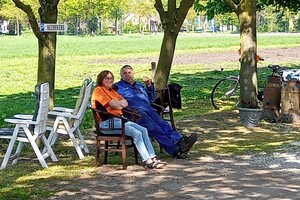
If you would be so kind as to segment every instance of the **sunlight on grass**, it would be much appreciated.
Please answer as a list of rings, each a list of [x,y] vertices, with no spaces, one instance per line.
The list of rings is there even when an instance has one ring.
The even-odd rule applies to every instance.
[[[229,75],[237,75],[239,71],[238,55],[229,62],[219,62],[217,56],[215,61],[207,63],[174,64],[171,69],[169,82],[176,82],[183,86],[182,93],[183,110],[175,110],[176,125],[182,133],[189,134],[193,132],[198,134],[199,139],[193,148],[193,156],[238,155],[244,155],[269,152],[278,152],[291,142],[300,140],[300,134],[297,126],[281,124],[270,124],[262,122],[258,129],[245,129],[238,120],[238,113],[234,106],[225,108],[221,110],[214,110],[210,102],[210,92],[218,80]],[[162,34],[155,36],[127,35],[117,37],[113,36],[103,37],[88,37],[58,36],[55,93],[55,105],[72,108],[75,104],[82,80],[89,75],[95,80],[100,71],[108,69],[114,73],[116,81],[120,79],[119,70],[122,65],[132,63],[122,63],[129,58],[150,58],[157,62],[162,38]],[[60,162],[55,163],[49,162],[49,168],[43,170],[35,158],[33,151],[27,146],[22,156],[30,158],[22,160],[15,166],[9,165],[6,170],[0,171],[0,200],[13,199],[47,199],[61,190],[60,185],[69,185],[69,191],[77,191],[81,189],[73,182],[85,178],[93,178],[99,171],[93,167],[95,147],[93,134],[90,144],[92,153],[83,160],[79,160],[71,143],[62,141],[53,148]],[[37,81],[37,68],[38,62],[37,39],[32,35],[16,37],[0,37],[0,44],[10,44],[0,49],[1,82],[0,93],[0,127],[8,126],[2,120],[18,113],[33,113],[35,107],[34,86]],[[175,57],[187,53],[196,55],[200,53],[236,52],[239,46],[239,34],[228,35],[180,34],[176,46]],[[268,48],[300,46],[300,37],[292,35],[288,36],[274,36],[259,34],[258,39],[259,51]],[[145,75],[151,76],[150,64],[138,63],[133,65],[136,72],[135,76],[138,81]],[[94,126],[91,112],[87,111],[81,126],[83,134],[88,137]],[[259,73],[266,76],[270,73],[266,66],[272,61],[267,61],[259,65]],[[119,156],[111,156],[110,160],[111,166],[122,164]],[[2,149],[7,149],[7,141],[0,141],[0,158],[3,159],[4,153]],[[282,61],[287,65],[300,66],[299,60],[293,61]],[[160,155],[167,160],[172,158],[164,153]],[[133,164],[132,154],[129,154],[129,165]],[[158,153],[158,147],[155,142],[155,147]]]

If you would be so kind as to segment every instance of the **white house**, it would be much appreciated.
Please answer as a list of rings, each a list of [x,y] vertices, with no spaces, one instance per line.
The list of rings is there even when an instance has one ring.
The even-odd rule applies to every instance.
[[[8,29],[8,21],[4,20],[1,20],[0,18],[0,33],[1,33],[5,34],[9,32]]]
[[[158,20],[156,15],[154,15],[140,16],[133,13],[130,13],[125,16],[123,21],[124,23],[125,24],[131,22],[136,25],[139,24],[141,24],[143,27],[143,32],[146,28],[147,30],[147,25],[148,27],[148,31],[153,32],[157,32],[158,26]]]

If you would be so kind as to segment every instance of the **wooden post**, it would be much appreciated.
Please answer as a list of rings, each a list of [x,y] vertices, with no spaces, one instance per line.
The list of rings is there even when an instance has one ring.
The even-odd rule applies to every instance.
[[[156,62],[151,62],[151,77],[153,83],[154,81],[154,80],[156,69]]]
[[[299,101],[299,90],[296,81],[288,81],[282,83],[281,96],[281,116],[282,122],[293,123],[300,123]]]

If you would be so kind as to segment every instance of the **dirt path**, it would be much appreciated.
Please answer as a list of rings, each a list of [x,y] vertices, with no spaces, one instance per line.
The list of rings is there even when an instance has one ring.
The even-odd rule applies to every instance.
[[[128,199],[132,200],[151,199],[167,199],[178,200],[185,199],[194,200],[205,199],[209,200],[216,199],[224,200],[247,199],[284,199],[288,200],[293,199],[300,199],[300,160],[299,155],[300,149],[299,144],[291,145],[286,149],[282,151],[285,153],[257,154],[251,154],[244,156],[233,156],[223,155],[205,156],[207,155],[196,156],[200,154],[192,151],[189,158],[184,160],[170,159],[166,168],[161,170],[146,170],[141,166],[129,165],[127,170],[121,170],[121,165],[113,166],[109,165],[98,168],[92,173],[88,172],[83,169],[76,180],[61,182],[51,188],[58,191],[55,195],[48,199],[61,199],[65,200],[72,199],[115,199],[121,200]],[[224,122],[220,122],[220,117],[213,113],[198,119],[191,119],[185,122],[178,122],[183,129],[195,128],[200,137],[202,133],[210,134],[210,132],[225,132],[232,133],[237,131],[238,121],[237,113],[230,114],[232,126],[227,126],[224,129]],[[175,57],[174,64],[207,63],[217,62],[228,61],[235,61],[239,58],[236,52],[226,52],[226,53],[188,55],[179,55]],[[295,60],[300,61],[300,47],[285,49],[265,49],[260,52],[260,55],[273,62],[279,64],[284,61],[289,60]],[[149,63],[156,60],[152,58],[135,58],[137,59],[120,60],[117,62],[121,64],[128,63]],[[249,130],[243,128],[242,133]],[[197,142],[196,145],[202,145]]]
[[[219,62],[235,62],[240,58],[236,50],[232,52],[220,52],[212,54],[210,53],[188,54],[175,55],[173,62],[173,65],[182,64],[194,64],[201,63],[203,64]],[[276,64],[280,64],[284,61],[291,60],[291,61],[296,60],[300,62],[300,46],[297,47],[289,48],[264,49],[258,52],[261,57],[265,58],[266,61]],[[151,57],[153,58],[135,58],[123,60],[119,60],[114,63],[123,65],[122,64],[126,63],[131,64],[149,64],[152,62],[157,62],[157,58]],[[105,60],[101,61],[105,63]]]
[[[282,153],[258,154],[251,154],[243,156],[223,155],[219,155],[209,156],[205,155],[197,156],[199,152],[192,151],[189,157],[185,160],[175,159],[169,159],[166,168],[158,170],[147,170],[140,166],[130,164],[126,170],[122,170],[120,165],[108,165],[99,167],[92,173],[88,172],[83,169],[76,180],[61,182],[54,186],[59,192],[49,199],[53,200],[90,199],[138,200],[145,199],[153,199],[180,200],[184,199],[195,200],[205,199],[210,200],[218,199],[222,200],[251,199],[276,199],[284,200],[299,199],[300,190],[299,186],[300,182],[300,143],[290,144]],[[224,128],[224,123],[218,118],[220,114],[210,114],[199,119],[188,120],[180,122],[180,127],[187,129],[192,129],[198,133],[200,138],[207,134],[214,133],[226,132],[230,133],[239,132],[251,134],[252,131],[256,131],[263,132],[260,127],[250,130],[240,126],[239,124],[237,113],[229,113],[228,115],[232,124]],[[195,145],[202,145],[198,141]],[[221,142],[225,140],[217,139]],[[197,128],[194,123],[198,124]]]
[[[234,157],[210,157],[192,158],[185,160],[175,160],[169,163],[167,169],[159,170],[145,170],[139,166],[129,166],[126,171],[120,169],[120,167],[105,166],[98,169],[96,177],[88,177],[76,180],[81,182],[81,186],[75,183],[68,183],[73,185],[72,189],[57,193],[57,196],[49,199],[117,199],[121,200],[126,199],[169,199],[176,200],[189,199],[189,200],[212,199],[299,199],[300,189],[299,190],[300,176],[300,160],[294,161],[293,154],[278,155]],[[278,166],[276,159],[281,161]]]

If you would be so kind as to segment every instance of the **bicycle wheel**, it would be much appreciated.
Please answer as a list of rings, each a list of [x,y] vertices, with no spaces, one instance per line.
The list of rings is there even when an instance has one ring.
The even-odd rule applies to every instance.
[[[221,80],[214,86],[214,87],[211,93],[211,102],[214,108],[217,109],[228,107],[232,107],[237,105],[239,101],[239,80],[235,78],[225,78]]]

